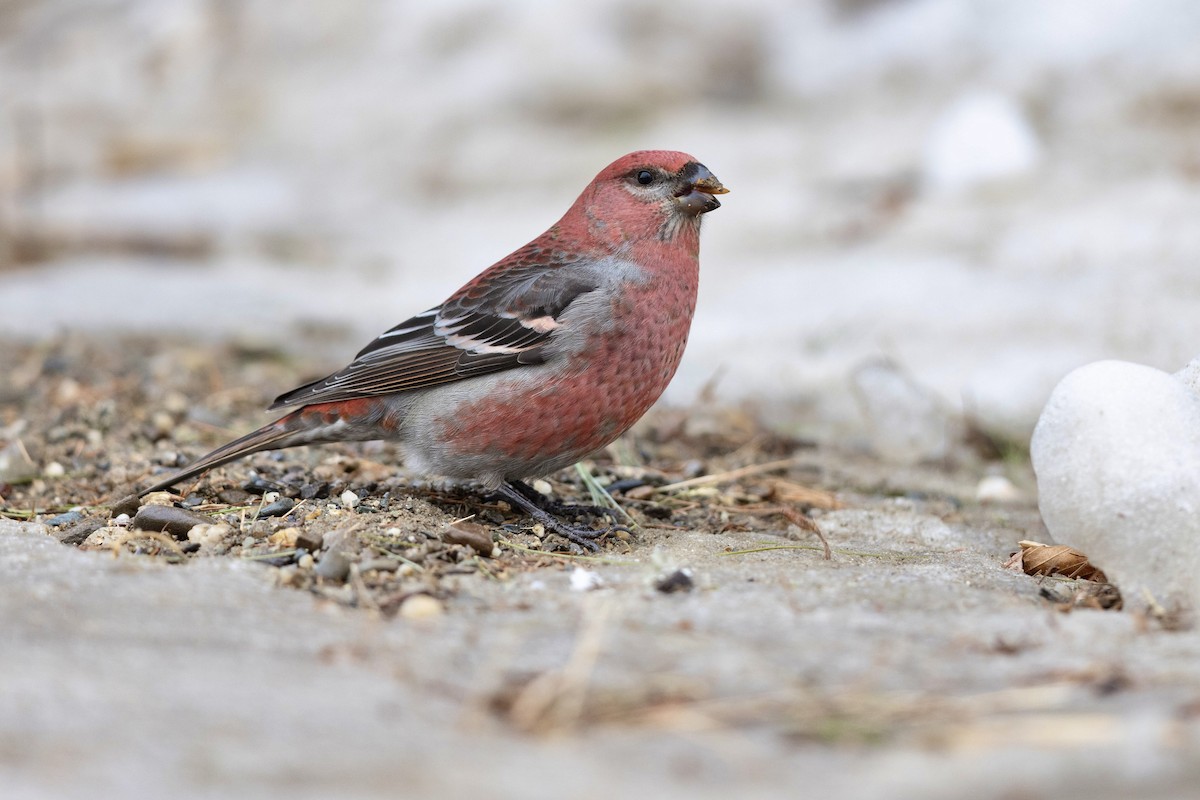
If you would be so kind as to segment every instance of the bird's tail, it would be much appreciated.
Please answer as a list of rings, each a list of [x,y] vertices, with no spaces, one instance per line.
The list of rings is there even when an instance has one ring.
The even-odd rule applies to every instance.
[[[139,492],[138,496],[165,489],[208,470],[257,452],[303,445],[320,444],[338,441],[363,441],[387,437],[394,429],[380,428],[379,423],[389,410],[389,406],[376,398],[358,398],[335,402],[305,406],[265,426],[216,449],[181,471]]]
[[[310,441],[296,441],[299,433],[287,426],[290,415],[226,444],[209,453],[190,465],[185,469],[139,492],[137,496],[143,496],[149,493],[163,490],[211,469],[257,452],[282,448]]]

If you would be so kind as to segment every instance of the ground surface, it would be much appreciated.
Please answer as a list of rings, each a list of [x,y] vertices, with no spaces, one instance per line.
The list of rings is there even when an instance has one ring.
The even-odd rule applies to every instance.
[[[258,423],[264,403],[316,367],[247,348],[70,339],[0,348],[3,438],[28,450],[31,481],[4,484],[0,540],[0,781],[7,797],[175,796],[773,797],[786,796],[913,797],[1181,796],[1197,779],[1200,635],[1131,611],[1061,610],[1041,595],[1047,583],[1002,567],[1019,540],[1044,536],[1031,499],[984,506],[974,499],[981,475],[1004,469],[1029,498],[1029,476],[1020,462],[990,463],[964,450],[953,463],[901,469],[762,431],[742,410],[661,411],[590,468],[601,480],[626,479],[616,496],[639,523],[632,537],[610,539],[594,558],[528,529],[525,519],[489,498],[404,476],[385,447],[311,449],[249,459],[152,501],[185,505],[226,528],[152,537],[115,524],[107,504],[135,485]],[[455,543],[451,522],[474,513],[497,547]],[[556,500],[589,501],[575,472],[549,481]],[[254,519],[274,498],[298,497],[285,516]],[[817,521],[834,550],[827,561],[804,516]],[[662,579],[687,569],[692,586],[668,593]],[[9,478],[24,457],[9,445]],[[295,547],[320,535],[314,555]]]

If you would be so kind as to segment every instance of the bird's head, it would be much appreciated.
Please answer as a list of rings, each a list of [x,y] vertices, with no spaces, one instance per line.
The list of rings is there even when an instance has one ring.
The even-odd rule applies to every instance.
[[[607,238],[634,239],[654,237],[661,239],[673,238],[681,231],[698,229],[700,215],[721,207],[715,195],[729,192],[706,167],[688,154],[674,151],[638,151],[619,158],[600,172],[577,202],[577,207],[585,215],[590,230]]]

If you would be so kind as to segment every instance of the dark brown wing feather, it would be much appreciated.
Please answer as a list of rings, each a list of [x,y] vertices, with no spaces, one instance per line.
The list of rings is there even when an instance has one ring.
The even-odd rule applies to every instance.
[[[327,377],[293,390],[278,397],[270,408],[340,401],[425,388],[545,361],[544,348],[551,339],[559,315],[579,296],[597,288],[599,281],[576,261],[564,260],[559,253],[547,254],[532,245],[527,247],[494,266],[454,294],[445,304],[417,315],[383,333],[361,350],[351,364]]]

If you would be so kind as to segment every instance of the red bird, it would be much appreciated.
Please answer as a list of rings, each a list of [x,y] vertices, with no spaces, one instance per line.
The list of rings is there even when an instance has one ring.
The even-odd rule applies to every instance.
[[[614,441],[637,421],[661,395],[676,371],[686,343],[697,296],[700,217],[721,205],[714,196],[728,191],[708,169],[684,152],[639,151],[620,158],[599,173],[560,220],[534,240],[487,269],[442,303],[388,330],[367,345],[349,365],[327,377],[281,395],[270,408],[301,406],[287,415],[212,452],[185,469],[141,492],[157,491],[253,452],[340,441],[395,440],[402,444],[408,466],[427,473],[481,481],[553,531],[593,550],[600,531],[567,525],[534,503],[519,481],[557,471]]]

